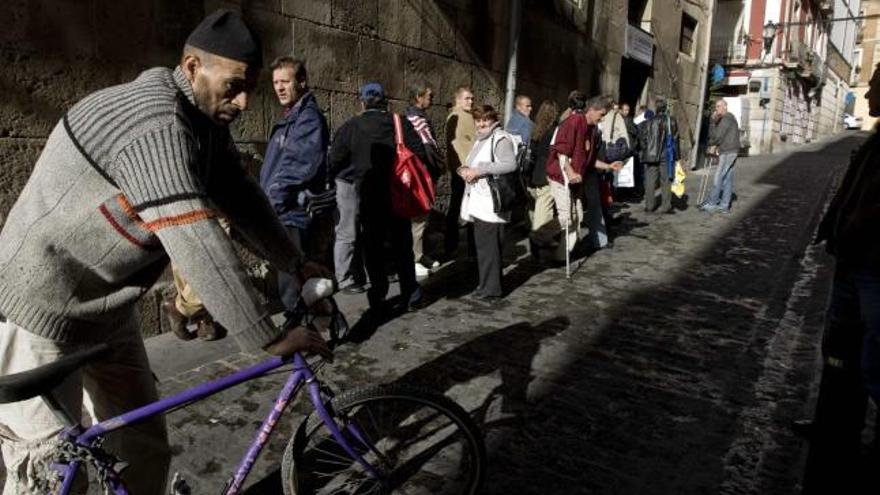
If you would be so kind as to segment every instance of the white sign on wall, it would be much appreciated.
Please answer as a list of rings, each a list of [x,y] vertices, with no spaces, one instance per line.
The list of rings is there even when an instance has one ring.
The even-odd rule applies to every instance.
[[[628,24],[626,29],[625,48],[625,56],[643,63],[649,66],[653,66],[653,48],[654,44],[652,34],[632,25]]]

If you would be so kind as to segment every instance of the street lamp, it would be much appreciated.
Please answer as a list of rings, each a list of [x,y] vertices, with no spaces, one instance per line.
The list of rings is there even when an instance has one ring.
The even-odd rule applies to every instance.
[[[768,21],[764,26],[762,32],[762,36],[763,38],[765,55],[770,53],[771,48],[779,25],[772,21]]]

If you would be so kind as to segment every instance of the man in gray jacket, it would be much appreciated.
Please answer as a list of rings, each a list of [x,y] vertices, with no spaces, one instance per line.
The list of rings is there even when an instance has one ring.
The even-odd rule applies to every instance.
[[[727,103],[722,98],[715,103],[715,108],[710,125],[709,142],[710,149],[714,148],[718,155],[718,165],[714,179],[713,187],[707,200],[700,206],[701,210],[709,212],[729,212],[734,191],[734,165],[740,148],[739,131],[738,125],[735,117],[727,111]]]

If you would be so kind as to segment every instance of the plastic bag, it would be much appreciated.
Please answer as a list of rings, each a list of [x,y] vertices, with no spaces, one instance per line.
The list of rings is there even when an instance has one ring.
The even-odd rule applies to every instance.
[[[677,161],[675,165],[674,178],[671,187],[671,191],[676,197],[680,198],[684,195],[685,191],[685,184],[686,174],[684,169],[681,165],[681,161]]]
[[[614,188],[630,188],[635,187],[634,168],[634,157],[630,157],[624,161],[624,166],[618,171],[614,172]]]

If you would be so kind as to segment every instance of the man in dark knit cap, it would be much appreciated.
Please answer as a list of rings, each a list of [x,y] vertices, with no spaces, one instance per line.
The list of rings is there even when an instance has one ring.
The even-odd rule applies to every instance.
[[[45,365],[71,353],[106,341],[111,349],[81,368],[52,393],[73,420],[81,418],[83,388],[99,421],[158,399],[135,314],[135,302],[156,282],[170,258],[200,296],[208,310],[244,348],[285,356],[299,350],[330,354],[318,334],[303,328],[276,328],[216,218],[220,213],[231,221],[233,227],[279,269],[305,277],[327,274],[322,267],[305,262],[301,252],[290,240],[256,182],[244,175],[227,128],[246,107],[261,64],[261,46],[238,15],[230,11],[217,11],[206,18],[189,37],[177,69],[150,68],[133,81],[93,93],[72,106],[52,132],[26,186],[8,216],[0,236],[0,375],[9,375]],[[54,440],[63,425],[39,397],[0,406],[0,436],[7,479],[4,494],[48,493]],[[104,447],[132,465],[122,475],[132,494],[164,494],[170,455],[164,421],[159,416],[110,436]]]

